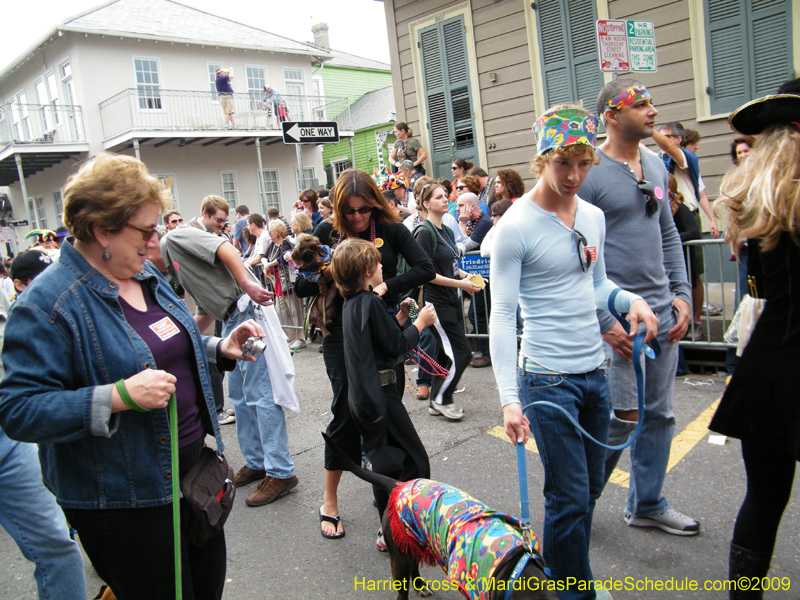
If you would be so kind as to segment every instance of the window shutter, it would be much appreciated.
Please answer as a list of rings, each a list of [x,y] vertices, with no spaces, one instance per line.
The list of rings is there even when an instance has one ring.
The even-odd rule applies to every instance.
[[[752,23],[752,45],[753,49],[752,76],[754,83],[753,98],[775,93],[782,83],[794,78],[792,63],[790,3],[786,0],[752,0],[752,9],[750,16]]]
[[[708,31],[707,48],[711,110],[713,114],[730,112],[750,100],[768,94],[774,93],[783,82],[793,77],[791,51],[791,25],[790,4],[788,0],[707,0],[704,4],[705,17]]]
[[[444,23],[442,27],[448,78],[450,102],[452,110],[452,117],[454,130],[455,150],[461,150],[473,148],[475,144],[469,85],[469,80],[467,56],[465,44],[464,25],[462,18],[458,18]]]
[[[602,73],[598,67],[598,53],[595,29],[596,9],[594,0],[543,0],[538,3],[539,35],[543,63],[545,100],[548,107],[561,103],[582,100],[586,108],[593,111],[596,97],[604,83]]]
[[[420,34],[420,47],[425,88],[425,93],[428,105],[428,115],[430,122],[430,131],[434,154],[449,152],[451,142],[448,124],[445,89],[443,57],[441,51],[441,42],[439,38],[439,29],[437,25],[423,30]]]

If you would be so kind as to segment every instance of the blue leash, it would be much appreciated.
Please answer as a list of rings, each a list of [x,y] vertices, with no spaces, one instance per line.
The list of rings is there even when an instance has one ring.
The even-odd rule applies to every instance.
[[[634,337],[633,352],[633,361],[637,384],[638,408],[639,415],[637,425],[631,436],[625,443],[615,446],[611,446],[598,441],[583,428],[566,409],[561,406],[548,401],[538,401],[531,404],[535,405],[550,406],[562,411],[578,430],[588,439],[604,448],[615,451],[625,449],[635,441],[643,425],[644,413],[644,393],[645,389],[644,376],[639,356],[643,353],[648,357],[655,360],[661,353],[661,348],[657,339],[652,339],[649,346],[644,343],[645,333],[640,332]],[[524,443],[515,443],[516,449],[520,499],[520,521],[525,552],[516,565],[509,580],[510,585],[505,594],[505,600],[509,600],[513,589],[513,584],[520,576],[530,559],[542,561],[541,557],[533,551],[527,479],[527,467]],[[614,310],[614,301],[620,289],[616,289],[611,293],[608,303],[609,311],[620,323],[627,333],[630,333],[630,324]],[[544,573],[550,578],[550,572],[548,568],[543,568]]]
[[[563,412],[578,430],[587,438],[601,447],[614,451],[625,449],[635,441],[643,425],[644,413],[644,398],[645,388],[644,375],[640,359],[642,353],[649,358],[654,359],[661,355],[661,348],[657,339],[653,338],[649,345],[644,344],[645,332],[638,332],[634,339],[632,358],[637,382],[638,420],[635,430],[625,443],[613,446],[598,441],[585,430],[566,409],[561,406],[548,401],[541,401],[533,402],[531,406],[536,405],[553,407]],[[614,310],[614,301],[620,290],[616,288],[611,294],[608,301],[608,309],[611,313],[620,323],[626,332],[630,334],[630,324]]]

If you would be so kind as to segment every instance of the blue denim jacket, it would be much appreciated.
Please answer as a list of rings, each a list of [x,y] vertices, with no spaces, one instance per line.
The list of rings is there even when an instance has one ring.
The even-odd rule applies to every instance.
[[[0,425],[12,439],[38,443],[44,481],[63,507],[82,509],[134,508],[164,505],[171,502],[171,459],[168,411],[164,409],[141,413],[131,410],[111,414],[111,396],[114,383],[148,368],[157,368],[149,348],[126,322],[118,298],[118,286],[94,269],[73,246],[64,243],[60,258],[33,281],[14,303],[6,327],[2,358],[7,372],[0,386]],[[201,336],[192,315],[150,262],[135,278],[150,286],[159,305],[190,332],[208,414],[203,416],[204,423],[212,423],[218,451],[223,451],[208,371],[209,361],[214,362],[219,339]]]

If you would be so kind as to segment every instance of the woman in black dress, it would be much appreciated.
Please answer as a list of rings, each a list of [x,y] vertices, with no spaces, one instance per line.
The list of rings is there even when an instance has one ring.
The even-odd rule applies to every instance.
[[[758,145],[745,163],[724,177],[722,195],[732,211],[727,235],[730,240],[749,239],[748,275],[755,276],[759,295],[767,302],[709,428],[722,434],[740,439],[747,478],[747,494],[737,517],[730,549],[729,576],[735,582],[745,577],[748,584],[768,573],[780,521],[791,494],[796,461],[800,459],[800,405],[798,394],[800,381],[800,214],[800,96],[777,96],[751,102],[734,112],[729,120],[735,131],[748,135],[761,134]],[[731,587],[730,599],[761,599],[761,589],[736,590]]]
[[[340,175],[332,191],[334,213],[330,222],[322,222],[313,233],[322,244],[333,247],[344,239],[356,237],[372,242],[380,252],[384,283],[373,290],[384,300],[388,311],[394,314],[401,294],[432,279],[435,275],[432,263],[389,205],[370,176],[358,169],[348,169]],[[323,356],[333,392],[332,411],[333,417],[326,432],[354,463],[361,463],[361,443],[359,433],[348,406],[348,390],[341,321],[343,299],[336,293],[334,321],[326,327],[331,332],[323,341]],[[337,491],[342,474],[342,466],[326,445],[325,456],[325,487],[320,515],[338,520],[336,524],[323,520],[321,528],[322,536],[333,540],[344,536],[344,531],[340,522]],[[318,285],[303,277],[298,277],[294,288],[299,297],[310,297],[319,292]],[[401,255],[411,268],[401,275],[397,275],[397,263]],[[398,371],[398,387],[404,384],[403,364],[399,360]],[[330,285],[334,285],[327,268],[323,273]]]

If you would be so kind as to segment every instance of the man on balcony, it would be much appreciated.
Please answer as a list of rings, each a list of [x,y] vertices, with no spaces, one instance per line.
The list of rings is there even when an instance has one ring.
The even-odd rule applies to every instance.
[[[233,90],[231,86],[233,77],[230,72],[230,69],[219,67],[216,71],[216,79],[215,83],[223,111],[226,116],[226,128],[236,128],[234,116],[234,105]]]

